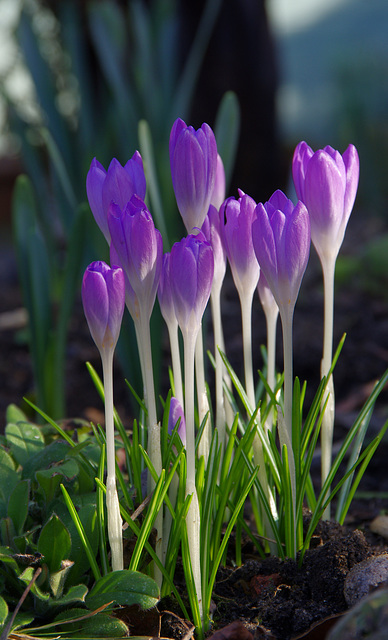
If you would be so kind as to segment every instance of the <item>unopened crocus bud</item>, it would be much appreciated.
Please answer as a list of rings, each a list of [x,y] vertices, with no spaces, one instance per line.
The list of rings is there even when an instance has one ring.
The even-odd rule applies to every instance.
[[[220,155],[217,153],[217,161],[216,174],[215,181],[210,203],[212,205],[218,210],[219,210],[221,206],[225,199],[225,172],[223,162]]]
[[[254,200],[249,196],[240,191],[240,198],[237,200],[232,197],[227,199],[220,208],[220,217],[223,222],[222,235],[226,254],[231,268],[233,279],[240,296],[244,293],[250,291],[252,294],[257,285],[260,273],[260,267],[254,251],[252,239],[252,224],[256,216],[255,210],[256,204]]]
[[[203,314],[209,298],[213,279],[214,265],[213,250],[200,231],[197,235],[189,235],[173,245],[171,252],[170,265],[170,279],[176,317],[183,334],[191,333],[197,334],[201,324]]]
[[[125,290],[124,275],[122,269],[117,267],[110,268],[105,262],[99,261],[90,264],[85,271],[82,284],[82,298],[84,311],[92,338],[101,353],[114,349],[119,336],[125,303]]]
[[[131,198],[123,210],[112,202],[109,208],[108,215],[108,223],[113,245],[119,258],[121,267],[125,271],[132,288],[137,297],[139,305],[149,320],[155,300],[160,274],[162,262],[163,244],[160,232],[155,228],[152,216],[141,199],[136,195]]]
[[[275,299],[281,312],[293,311],[299,291],[302,278],[308,262],[310,243],[310,222],[308,212],[304,204],[299,201],[296,206],[278,189],[265,204],[259,203],[256,208],[256,219],[252,225],[253,244],[257,258]]]
[[[144,201],[146,190],[146,183],[141,155],[136,151],[132,157],[123,167],[115,157],[111,162],[107,172],[98,160],[94,157],[87,175],[86,186],[88,201],[94,217],[99,227],[107,241],[110,245],[110,235],[107,218],[109,207],[112,201],[122,209],[135,193]]]
[[[172,297],[170,277],[170,253],[165,253],[163,256],[162,267],[159,281],[158,292],[158,299],[162,315],[167,325],[175,325],[177,321],[175,314],[174,302]]]
[[[222,235],[222,226],[219,211],[215,206],[210,205],[208,212],[201,229],[206,239],[213,249],[214,261],[214,268],[213,287],[221,287],[226,271],[226,255]]]
[[[293,177],[297,196],[306,206],[309,212],[311,225],[311,239],[321,260],[336,258],[342,243],[347,225],[355,200],[359,177],[359,160],[356,148],[351,144],[342,155],[330,146],[315,152],[304,142],[300,142],[295,149],[292,166]]]
[[[181,404],[177,398],[171,397],[170,403],[168,423],[168,433],[172,434],[179,420],[180,420],[177,432],[184,446],[186,445],[186,429],[185,418],[183,408]]]
[[[192,229],[201,227],[208,210],[213,192],[216,175],[217,163],[217,147],[214,134],[210,126],[205,123],[197,131],[191,126],[187,126],[183,120],[177,119],[172,128],[169,143],[170,164],[173,186],[178,208],[188,233],[192,233]]]

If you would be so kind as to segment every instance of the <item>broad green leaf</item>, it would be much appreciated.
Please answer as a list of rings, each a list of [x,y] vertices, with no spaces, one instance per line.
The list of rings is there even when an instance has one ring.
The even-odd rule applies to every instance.
[[[22,466],[33,456],[44,448],[44,438],[40,429],[35,425],[29,422],[18,422],[17,424],[13,423],[7,424],[5,431],[7,442],[13,455],[19,464]]]
[[[15,466],[13,461],[10,455],[2,448],[0,448],[0,502],[7,504],[10,493],[19,481],[19,474],[15,470]]]
[[[238,100],[236,94],[231,91],[227,91],[224,95],[219,106],[216,118],[215,130],[215,134],[217,142],[217,149],[223,161],[225,172],[226,191],[228,192],[228,187],[234,167],[238,143],[240,127],[240,110]]]
[[[77,608],[73,608],[62,612],[55,617],[56,626],[64,625],[61,630],[63,634],[71,633],[73,639],[77,634],[85,638],[107,638],[126,637],[130,634],[127,626],[121,619],[105,614],[107,613],[90,614],[85,620],[85,609]],[[77,621],[78,617],[81,620]]]
[[[151,608],[156,605],[159,599],[159,590],[155,582],[150,577],[135,571],[123,570],[113,572],[105,576],[98,580],[86,598],[86,605],[92,610],[112,601],[120,605],[128,605],[137,604],[143,609]]]
[[[14,488],[10,496],[8,504],[8,511],[7,515],[12,519],[17,535],[19,535],[23,532],[24,524],[26,520],[28,512],[29,494],[30,484],[28,480],[22,480]]]
[[[62,461],[70,450],[70,445],[62,440],[57,440],[46,446],[27,461],[23,468],[23,478],[35,479],[35,472],[41,470],[46,469],[55,463]]]
[[[42,529],[38,541],[37,549],[44,557],[44,561],[48,566],[50,571],[54,572],[59,570],[61,565],[62,560],[68,559],[71,546],[71,539],[68,531],[59,518],[54,513]]]
[[[46,499],[49,503],[54,497],[57,489],[59,485],[64,479],[71,480],[77,476],[79,469],[77,462],[73,459],[70,459],[59,465],[36,472],[36,479],[45,493]]]
[[[20,571],[19,567],[16,561],[13,557],[14,551],[8,547],[6,546],[0,546],[0,562],[2,562],[10,567],[15,571],[16,575],[19,575]]]
[[[26,422],[27,418],[24,412],[16,405],[11,403],[7,408],[6,411],[6,424],[11,423]]]
[[[0,596],[0,625],[3,625],[8,614],[8,608],[7,604],[4,599]]]

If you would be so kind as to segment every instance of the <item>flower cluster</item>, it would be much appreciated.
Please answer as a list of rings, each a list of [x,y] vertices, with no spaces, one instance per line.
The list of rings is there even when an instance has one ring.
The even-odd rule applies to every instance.
[[[176,425],[186,456],[186,496],[191,498],[186,521],[192,575],[200,611],[202,607],[200,553],[200,511],[196,487],[195,409],[194,388],[197,383],[199,427],[202,421],[202,441],[208,439],[207,446],[197,448],[200,455],[208,456],[213,433],[206,429],[207,414],[201,414],[201,378],[202,318],[210,298],[215,340],[216,384],[216,424],[222,456],[227,443],[226,434],[235,422],[232,393],[226,394],[229,373],[220,357],[224,350],[220,305],[220,294],[228,262],[239,295],[241,307],[245,376],[245,404],[250,422],[255,427],[252,442],[253,459],[259,470],[260,496],[270,504],[273,491],[266,453],[271,443],[266,440],[268,431],[277,427],[282,457],[286,455],[291,517],[294,528],[286,552],[294,557],[297,549],[297,464],[294,458],[292,348],[292,329],[294,309],[308,261],[311,237],[324,269],[336,259],[354,202],[358,183],[359,165],[356,150],[351,144],[342,156],[330,147],[315,152],[303,141],[296,147],[293,162],[293,176],[298,200],[295,204],[279,189],[265,203],[257,203],[240,189],[237,198],[226,197],[224,170],[212,129],[205,123],[197,130],[178,119],[172,127],[169,145],[172,182],[178,208],[188,234],[163,254],[163,240],[145,203],[146,183],[141,156],[137,151],[124,167],[114,158],[106,172],[96,158],[92,162],[87,178],[87,194],[92,212],[110,247],[111,267],[97,262],[87,268],[83,284],[83,303],[91,333],[100,351],[114,350],[121,320],[124,299],[135,324],[143,381],[148,423],[148,454],[158,477],[162,471],[161,444],[153,381],[149,324],[156,297],[169,332],[173,370],[173,396],[169,404],[168,432],[172,434]],[[262,425],[258,409],[252,363],[251,319],[252,299],[257,289],[267,321],[267,388],[275,394],[275,338],[278,313],[283,324],[284,380],[283,398],[273,418],[275,401],[266,399],[271,406]],[[273,533],[264,527],[273,527],[279,517],[273,505],[264,513],[262,531],[273,539]],[[158,519],[156,551],[162,560],[162,535],[166,528]],[[184,380],[182,376],[178,328],[182,332],[184,351]],[[331,357],[322,371],[323,378],[330,372],[332,344],[323,349]],[[149,475],[148,489],[153,490],[156,484]],[[330,326],[330,313],[324,322]]]

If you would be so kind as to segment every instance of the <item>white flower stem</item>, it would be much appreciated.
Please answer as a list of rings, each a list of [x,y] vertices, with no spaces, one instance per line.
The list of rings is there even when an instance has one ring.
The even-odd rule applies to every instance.
[[[293,317],[293,309],[280,309],[281,320],[282,324],[284,364],[284,417],[279,415],[278,420],[278,429],[281,448],[286,444],[288,456],[293,507],[294,521],[294,549],[293,553],[295,558],[296,552],[296,489],[295,462],[292,441],[292,415],[293,393],[293,344],[292,339]]]
[[[324,326],[323,355],[321,363],[321,377],[326,376],[330,369],[332,361],[333,335],[334,307],[334,288],[335,258],[330,257],[326,260],[321,260],[324,284]],[[324,412],[321,429],[321,481],[323,485],[330,471],[332,458],[332,450],[335,410],[334,385],[333,380],[331,375],[327,385],[328,401]],[[330,506],[329,504],[323,514],[323,519],[330,519]]]
[[[247,396],[253,412],[256,406],[253,373],[252,350],[252,309],[253,291],[244,295],[244,292],[239,292],[242,320],[243,353],[244,360],[245,388]]]
[[[278,309],[277,307],[266,313],[265,311],[267,335],[267,384],[273,392],[275,388],[275,375],[276,369],[275,365],[276,359],[276,331],[278,315]],[[271,428],[273,423],[273,419],[274,407],[272,407],[269,412],[266,424],[267,428]]]
[[[211,439],[211,428],[209,410],[209,404],[206,390],[204,366],[204,355],[203,344],[202,325],[198,332],[195,347],[195,371],[197,391],[197,398],[199,421],[200,426],[206,415],[208,415],[198,448],[199,457],[203,455],[206,463],[208,459]]]
[[[175,390],[175,396],[180,403],[183,408],[183,399],[182,376],[180,354],[178,332],[178,323],[176,322],[173,326],[170,322],[168,325],[168,329],[172,362],[172,366]]]
[[[194,580],[200,611],[201,619],[203,619],[203,612],[200,555],[200,518],[198,500],[195,481],[195,431],[194,408],[194,361],[195,347],[197,336],[187,331],[184,335],[184,361],[185,383],[185,408],[186,430],[186,454],[187,464],[186,487],[186,496],[192,494],[193,496],[186,519],[190,557],[193,573]]]
[[[147,452],[150,458],[152,464],[158,476],[160,476],[162,469],[161,447],[160,436],[160,427],[157,420],[154,383],[151,344],[150,327],[149,320],[141,322],[140,327],[140,331],[141,347],[143,355],[145,397],[148,415],[148,439]],[[157,515],[154,524],[157,534],[155,549],[158,557],[162,562],[162,541],[163,519],[163,513],[162,508]],[[152,492],[155,487],[155,483],[150,473],[148,475],[148,493]],[[161,586],[162,576],[159,570],[155,566],[155,573],[154,577],[159,586]]]
[[[101,351],[103,374],[105,405],[105,421],[106,437],[107,459],[106,499],[108,526],[108,537],[111,550],[112,566],[113,571],[123,570],[123,564],[122,523],[116,486],[115,465],[114,419],[113,418],[113,349],[110,349]]]
[[[223,388],[223,371],[224,367],[219,348],[223,349],[222,325],[221,316],[221,307],[220,303],[221,297],[220,295],[221,291],[220,287],[212,289],[210,298],[212,315],[214,338],[215,366],[215,383],[216,405],[216,414],[215,425],[218,431],[219,442],[223,452],[224,448],[226,435],[225,422],[225,412]]]

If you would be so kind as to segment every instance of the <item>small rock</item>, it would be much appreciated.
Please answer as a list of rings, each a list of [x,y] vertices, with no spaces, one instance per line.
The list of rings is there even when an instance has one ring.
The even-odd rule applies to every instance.
[[[343,616],[325,637],[329,640],[384,640],[387,638],[388,620],[388,589],[379,589],[371,594],[364,598],[353,608]]]
[[[388,515],[378,515],[370,524],[370,530],[374,533],[378,534],[388,540]]]
[[[348,606],[352,606],[364,596],[368,595],[373,590],[380,586],[388,586],[388,554],[385,553],[378,556],[371,557],[355,565],[350,571],[346,577],[344,587],[344,596]]]

